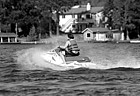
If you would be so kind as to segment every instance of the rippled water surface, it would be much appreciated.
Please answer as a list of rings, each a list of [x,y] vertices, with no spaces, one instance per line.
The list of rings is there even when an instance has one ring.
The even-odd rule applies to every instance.
[[[115,68],[104,70],[105,69],[97,70],[99,69],[82,68],[66,70],[61,71],[57,70],[57,71],[46,67],[42,68],[39,67],[34,64],[33,60],[37,63],[39,64],[37,65],[44,63],[40,60],[34,60],[34,59],[38,57],[33,57],[33,53],[36,53],[36,51],[44,50],[45,51],[48,46],[51,48],[50,45],[0,45],[0,95],[3,96],[139,96],[140,94],[140,69],[126,68],[120,67],[122,68]],[[132,51],[138,51],[131,55],[137,55],[137,58],[139,58],[138,55],[139,49],[139,45],[127,45],[129,49],[132,49]],[[102,44],[94,46],[94,48],[98,46],[99,48],[101,45]],[[114,49],[113,47],[109,47],[110,49],[113,48],[112,50]],[[106,44],[105,44],[101,46],[106,46]],[[124,49],[120,49],[119,51],[123,50]],[[109,57],[112,58],[116,58],[114,57]],[[126,55],[122,55],[120,56],[124,56]],[[114,45],[117,46],[119,45]],[[123,46],[125,45],[120,45]],[[102,54],[104,53],[99,53]]]

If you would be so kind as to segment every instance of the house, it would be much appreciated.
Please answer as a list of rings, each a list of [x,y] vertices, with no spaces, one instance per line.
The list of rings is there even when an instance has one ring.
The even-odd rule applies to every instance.
[[[103,8],[104,7],[92,7],[89,2],[87,5],[78,5],[73,7],[69,10],[60,14],[59,16],[59,20],[60,20],[59,24],[61,28],[61,32],[62,31],[66,33],[70,31],[70,30],[74,33],[80,33],[85,29],[89,27],[94,27],[99,26],[101,20],[103,16],[102,12]]]
[[[12,43],[17,42],[17,35],[14,33],[0,33],[0,43]]]
[[[122,32],[116,29],[112,29],[114,30],[111,30],[113,34],[113,40],[118,41],[124,40],[124,32]]]
[[[86,28],[86,29],[82,31],[83,35],[84,41],[92,41],[93,40],[98,41],[102,41],[115,40],[115,41],[122,40],[122,32],[121,32],[118,30],[110,30],[107,28]]]

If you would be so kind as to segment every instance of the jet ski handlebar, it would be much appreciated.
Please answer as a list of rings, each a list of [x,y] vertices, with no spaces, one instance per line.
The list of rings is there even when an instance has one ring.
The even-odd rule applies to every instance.
[[[57,47],[60,51],[64,51],[65,49],[59,46]]]

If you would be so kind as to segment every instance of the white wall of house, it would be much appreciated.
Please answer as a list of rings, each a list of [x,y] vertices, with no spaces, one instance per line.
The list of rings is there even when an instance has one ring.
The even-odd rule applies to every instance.
[[[107,40],[106,33],[96,33],[96,41],[106,41]]]
[[[73,15],[72,14],[65,14],[65,16],[64,15],[61,15],[59,17],[60,22],[59,23],[60,26],[63,26],[74,20],[73,20],[78,18],[78,15],[77,14],[73,14]],[[92,14],[93,18],[95,17],[98,26],[100,24],[100,20],[102,20],[103,16],[102,12],[99,12],[100,13]],[[83,14],[82,16],[84,16]],[[64,18],[65,17],[65,18]]]
[[[70,14],[72,15],[60,15],[59,18],[60,22],[59,23],[60,26],[63,26],[68,23],[73,21],[73,19],[77,19],[78,16],[75,14],[75,15]],[[74,16],[75,18],[72,17]],[[65,18],[64,19],[64,17],[65,17]]]
[[[75,23],[72,21],[76,21],[74,20],[78,19],[78,12],[77,14],[75,13],[68,13],[64,14],[61,14],[59,17],[59,21],[60,19],[59,24],[61,27],[61,31],[65,31],[66,33],[66,29],[68,33],[69,31],[73,29],[72,28],[70,25],[71,28],[68,28],[71,23]],[[90,4],[91,3],[87,3],[86,10],[89,11],[91,10],[92,13],[89,14],[93,17],[92,18],[96,20],[96,25],[99,26],[100,22],[100,21],[103,17],[103,13],[101,12],[99,12],[95,13],[96,11],[96,9],[94,13],[94,10],[93,13],[91,9],[92,9],[92,8]],[[74,7],[75,9],[81,7],[79,5],[77,6],[72,7],[74,11]],[[81,14],[83,15],[81,17],[86,19],[86,14]],[[85,11],[85,9],[82,10]],[[81,10],[80,8],[79,10]],[[80,12],[82,13],[82,11]]]
[[[121,40],[124,40],[124,32],[122,32],[121,35]]]
[[[93,32],[90,30],[86,29],[83,31],[83,35],[84,41],[89,41],[93,40],[100,41],[108,41],[109,40],[108,33],[110,31],[100,32]],[[122,32],[119,31],[113,32],[112,36],[113,34],[113,40],[117,41],[125,39],[123,38],[125,37],[121,35],[123,35]],[[89,34],[89,35],[88,36],[88,34]]]
[[[83,35],[84,37],[84,41],[89,41],[93,40],[100,41],[105,41],[109,39],[106,37],[106,33],[95,33],[95,34],[94,36],[93,32],[86,31],[86,33],[85,31]],[[90,34],[90,36],[87,35]]]
[[[113,33],[113,39],[119,41],[117,40],[121,40],[121,33]]]
[[[84,37],[84,41],[89,41],[93,40],[94,37],[92,32],[88,31],[86,31],[86,33],[85,31],[83,35]]]

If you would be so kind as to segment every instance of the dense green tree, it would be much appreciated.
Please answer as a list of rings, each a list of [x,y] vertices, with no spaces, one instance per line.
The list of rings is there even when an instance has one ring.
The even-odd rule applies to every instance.
[[[126,35],[126,39],[128,39],[129,36],[128,36],[133,30],[133,35],[134,33],[135,35],[134,31],[135,32],[134,30],[139,29],[139,22],[140,14],[139,16],[140,5],[140,1],[136,0],[107,0],[109,1],[105,4],[105,8],[104,12],[105,16],[107,16],[109,18],[107,23],[108,23],[110,27],[114,28],[118,28],[123,30],[124,31]],[[110,14],[112,15],[107,15]]]
[[[23,32],[28,32],[27,35],[32,25],[38,25],[35,27],[39,27],[41,22],[43,18],[50,18],[45,22],[49,22],[49,24],[48,29],[50,30],[48,34],[51,34],[52,32],[52,25],[51,23],[54,23],[57,27],[57,34],[59,34],[59,16],[60,12],[63,12],[67,10],[72,6],[73,6],[78,3],[77,2],[76,0],[43,0],[0,0],[0,6],[1,10],[0,12],[1,22],[4,24],[9,24],[11,23],[12,25],[18,23],[18,25],[23,25],[20,27],[24,27],[23,30]],[[54,11],[56,16],[53,15]],[[15,25],[12,29],[13,31],[14,29]],[[51,21],[54,20],[55,22]],[[27,26],[22,26],[25,25]],[[45,29],[47,29],[46,27]],[[55,17],[57,18],[54,18]]]
[[[108,0],[105,5],[104,8],[103,12],[106,18],[107,16],[108,18],[108,20],[104,23],[108,24],[108,27],[111,27],[112,26],[112,22],[113,20],[112,19],[114,7],[113,0]]]
[[[131,12],[132,19],[131,22],[135,24],[135,30],[132,30],[138,34],[138,38],[140,34],[140,26],[139,28],[140,24],[140,1],[138,0],[134,0],[134,1],[130,7],[131,11],[133,11],[133,13]],[[133,33],[132,31],[131,33]]]
[[[103,5],[105,4],[107,0],[77,0],[78,3],[82,4],[86,5],[84,4],[90,3],[92,6],[96,7],[99,6],[97,7],[101,6],[105,6]]]

